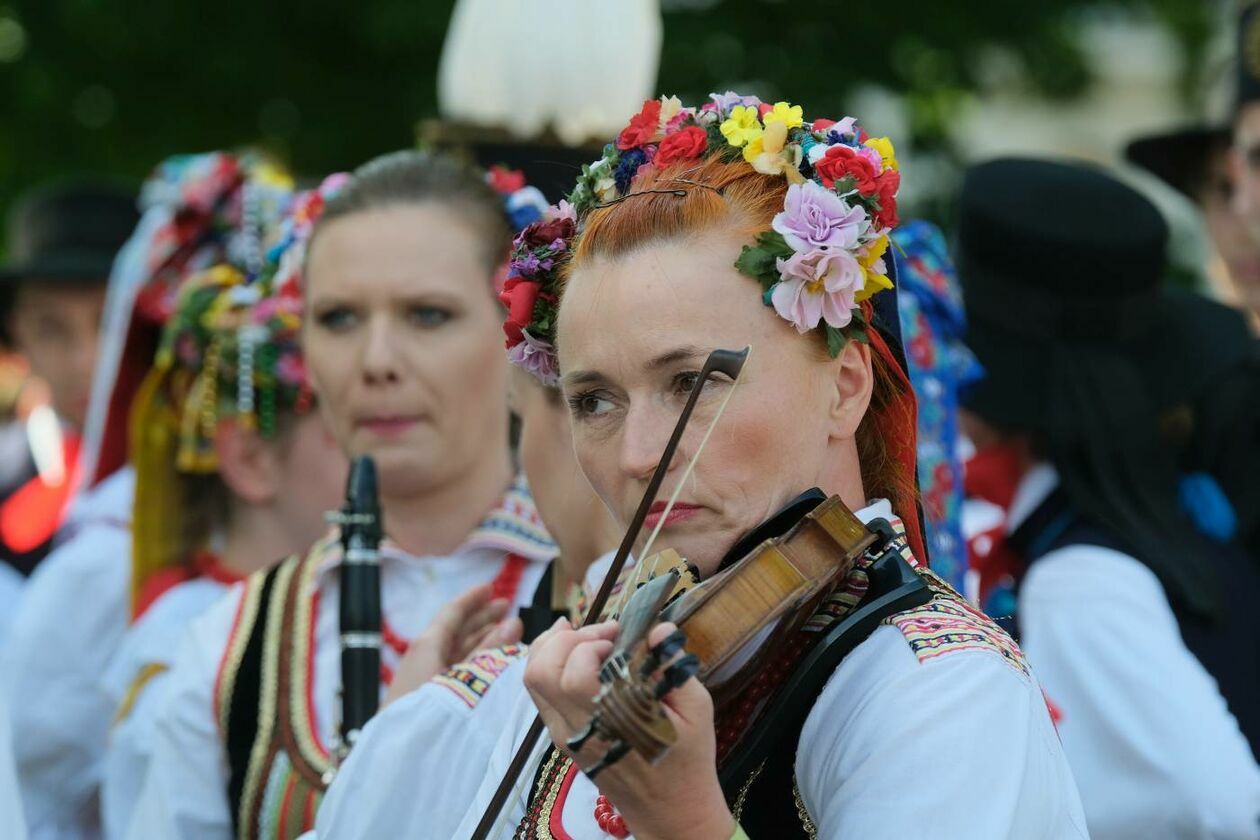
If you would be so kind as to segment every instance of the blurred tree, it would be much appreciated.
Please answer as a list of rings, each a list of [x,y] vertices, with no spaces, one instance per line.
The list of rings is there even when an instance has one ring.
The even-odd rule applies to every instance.
[[[310,175],[352,166],[379,152],[413,143],[415,121],[434,112],[436,62],[453,0],[367,0],[358,4],[320,0],[219,0],[207,2],[164,0],[6,0],[0,0],[0,212],[20,190],[49,177],[82,172],[110,172],[137,180],[169,153],[260,143]],[[1189,95],[1222,0],[904,0],[899,3],[793,4],[778,0],[665,0],[665,41],[658,87],[696,101],[711,91],[737,87],[770,97],[787,90],[812,113],[841,113],[850,85],[871,80],[908,94],[917,142],[938,143],[958,101],[977,85],[976,56],[988,45],[1004,46],[1022,59],[1031,84],[1044,95],[1070,98],[1089,84],[1089,71],[1072,37],[1081,12],[1100,6],[1147,9],[1169,24],[1187,60],[1185,96]],[[591,33],[594,39],[617,37],[611,33]]]

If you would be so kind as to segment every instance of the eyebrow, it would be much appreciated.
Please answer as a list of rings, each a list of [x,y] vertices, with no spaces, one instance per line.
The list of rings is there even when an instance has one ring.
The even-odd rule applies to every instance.
[[[682,361],[706,355],[706,351],[694,345],[686,345],[660,354],[645,362],[644,369],[650,372],[657,371]],[[598,371],[587,370],[585,371],[576,371],[563,377],[564,385],[575,386],[607,381],[607,377]]]

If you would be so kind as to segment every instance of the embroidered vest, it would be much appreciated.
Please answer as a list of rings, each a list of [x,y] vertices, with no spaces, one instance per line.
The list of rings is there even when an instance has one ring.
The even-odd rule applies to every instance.
[[[304,557],[295,556],[247,581],[216,686],[215,696],[219,725],[226,748],[230,772],[228,794],[236,837],[245,840],[268,838],[295,838],[313,827],[315,815],[331,777],[332,761],[316,730],[312,703],[313,629],[318,600],[312,589],[323,546],[321,541]]]
[[[931,589],[934,597],[924,605],[893,614],[879,623],[899,628],[920,662],[964,649],[988,649],[1001,655],[1011,666],[1026,674],[1028,670],[1018,646],[990,619],[969,604],[945,582],[918,563],[909,549],[900,520],[892,520],[900,554]],[[794,771],[795,756],[807,708],[775,744],[754,772],[725,791],[731,811],[751,837],[817,837],[817,832],[798,791]],[[561,824],[564,801],[579,771],[568,758],[553,747],[547,751],[534,778],[529,807],[516,832],[515,840],[566,840],[569,836]],[[807,637],[798,654],[798,661],[824,633],[859,605],[869,588],[870,558],[862,557],[842,584],[823,604],[801,631]],[[792,669],[786,668],[781,674],[785,679]]]
[[[315,624],[320,602],[315,579],[328,552],[338,550],[335,536],[317,542],[305,556],[294,556],[264,572],[252,575],[246,582],[215,687],[214,702],[229,765],[228,799],[238,840],[292,840],[313,827],[315,815],[333,774],[333,761],[318,732],[313,710]],[[514,600],[527,559],[509,552],[491,586],[496,596]]]

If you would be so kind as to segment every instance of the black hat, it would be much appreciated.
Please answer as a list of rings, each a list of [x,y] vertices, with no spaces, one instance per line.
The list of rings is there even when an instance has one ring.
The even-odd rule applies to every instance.
[[[1047,377],[1055,347],[1068,343],[1111,353],[1129,361],[1161,409],[1193,399],[1210,376],[1247,352],[1246,321],[1234,310],[1194,294],[1164,289],[1167,226],[1154,206],[1136,191],[1089,164],[1021,159],[1000,159],[974,167],[967,172],[960,198],[955,258],[964,291],[969,326],[968,341],[990,374],[968,394],[969,408],[1009,428],[1040,430],[1049,420],[1052,394],[1030,385]]]
[[[25,278],[76,283],[105,282],[109,276],[114,258],[140,220],[135,193],[109,184],[94,182],[72,182],[37,189],[22,199],[10,216],[7,264],[0,268],[0,283],[11,283]]]
[[[1124,156],[1127,161],[1146,170],[1193,201],[1199,201],[1198,194],[1210,175],[1209,164],[1213,153],[1228,149],[1231,139],[1230,130],[1223,126],[1200,126],[1187,127],[1135,139],[1126,146]]]
[[[1098,519],[1162,579],[1171,597],[1196,613],[1211,612],[1218,602],[1214,586],[1200,566],[1185,561],[1203,546],[1176,504],[1177,454],[1159,438],[1160,417],[1166,408],[1193,401],[1248,350],[1247,327],[1239,313],[1195,295],[1163,290],[1167,228],[1156,208],[1134,190],[1090,164],[1004,158],[971,168],[964,178],[958,216],[956,259],[967,311],[968,342],[987,374],[962,397],[965,406],[998,427],[1033,435],[1058,469],[1065,492],[1080,512]]]
[[[1260,99],[1260,3],[1255,0],[1246,0],[1240,15],[1237,32],[1237,83],[1235,105],[1235,115],[1245,106]]]

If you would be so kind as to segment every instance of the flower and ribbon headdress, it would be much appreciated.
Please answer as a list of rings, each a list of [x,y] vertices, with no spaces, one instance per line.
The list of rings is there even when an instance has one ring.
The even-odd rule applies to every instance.
[[[926,562],[913,486],[916,405],[903,362],[873,324],[872,296],[894,287],[889,234],[898,223],[897,198],[901,177],[891,140],[867,135],[854,118],[804,120],[801,107],[782,102],[772,104],[730,92],[714,96],[700,107],[685,107],[675,96],[648,100],[596,162],[584,167],[572,193],[517,236],[501,298],[508,309],[505,329],[509,359],[551,386],[559,381],[554,338],[560,275],[592,211],[614,205],[643,192],[682,192],[683,187],[715,188],[680,177],[655,181],[650,189],[634,189],[645,173],[688,161],[742,162],[760,174],[783,177],[787,184],[783,209],[774,216],[770,227],[744,247],[734,267],[759,282],[764,302],[802,333],[821,332],[832,357],[838,356],[848,340],[868,341],[898,377],[904,397],[881,409],[880,423],[893,455],[908,477],[909,490],[893,503],[903,516],[914,552]],[[677,184],[679,190],[657,189]]]
[[[154,572],[183,563],[204,546],[190,544],[185,521],[197,499],[190,498],[180,476],[213,474],[219,469],[214,442],[219,423],[229,418],[270,438],[276,434],[280,414],[305,414],[314,404],[299,343],[302,306],[300,277],[306,243],[326,200],[344,183],[344,176],[332,176],[318,189],[293,197],[283,219],[272,217],[264,223],[269,233],[260,244],[261,266],[255,271],[234,262],[219,262],[182,282],[152,366],[138,392],[131,414],[131,452],[137,475],[133,520],[133,596]]]
[[[834,357],[849,338],[867,339],[869,311],[861,305],[875,293],[892,288],[886,257],[891,229],[898,223],[896,197],[901,178],[890,139],[869,137],[852,118],[804,122],[801,107],[726,93],[697,108],[684,107],[675,96],[648,101],[599,160],[585,167],[571,195],[523,230],[515,242],[503,299],[510,311],[505,327],[510,358],[546,382],[555,383],[554,332],[557,275],[590,211],[621,201],[634,193],[633,182],[647,168],[717,156],[731,162],[742,160],[759,173],[784,177],[789,183],[783,210],[774,217],[771,228],[743,249],[735,267],[759,281],[765,301],[802,334],[820,328]]]

